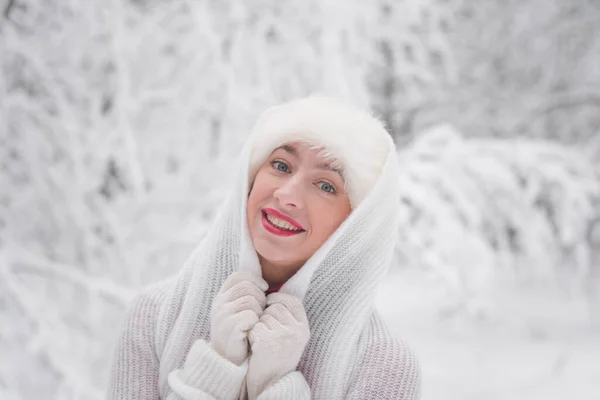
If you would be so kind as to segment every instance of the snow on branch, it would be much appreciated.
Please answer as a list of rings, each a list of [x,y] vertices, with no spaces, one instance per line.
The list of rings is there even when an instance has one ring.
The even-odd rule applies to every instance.
[[[77,286],[91,293],[114,300],[125,305],[130,302],[135,294],[133,290],[121,286],[107,279],[98,277],[91,277],[75,267],[59,264],[49,260],[41,259],[32,254],[20,251],[7,267],[10,273],[15,276],[26,274],[35,275],[49,280],[60,281]]]
[[[133,297],[134,291],[119,286],[105,279],[88,276],[72,266],[64,265],[41,259],[14,246],[0,256],[0,280],[3,288],[7,289],[6,293],[24,314],[19,317],[24,318],[36,328],[24,338],[27,353],[35,354],[47,361],[47,367],[60,377],[61,385],[58,391],[66,398],[81,398],[100,399],[102,395],[107,373],[106,366],[110,362],[111,352],[105,350],[113,347],[115,338],[125,309]]]
[[[400,178],[403,193],[401,205],[405,219],[401,229],[398,253],[406,263],[425,267],[467,297],[479,295],[489,289],[491,283],[501,277],[519,281],[541,280],[559,282],[565,275],[574,281],[583,282],[590,273],[593,247],[589,237],[590,226],[597,220],[600,186],[593,163],[578,149],[550,142],[519,138],[511,139],[466,139],[450,125],[440,125],[427,130],[409,147],[398,153],[402,171]]]

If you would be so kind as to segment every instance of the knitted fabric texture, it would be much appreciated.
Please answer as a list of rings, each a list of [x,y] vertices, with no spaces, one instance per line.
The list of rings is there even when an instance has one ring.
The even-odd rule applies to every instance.
[[[211,334],[210,339],[212,348],[225,358],[238,366],[247,358],[249,349],[248,336],[248,331],[254,327],[263,313],[267,302],[265,292],[268,288],[268,284],[258,276],[245,271],[241,271],[233,274],[227,279],[213,302],[213,308],[211,312]]]
[[[294,295],[303,301],[310,328],[310,338],[296,370],[284,376],[258,399],[293,399],[308,398],[329,400],[344,399],[417,399],[419,395],[419,368],[415,357],[406,345],[392,336],[373,307],[376,287],[384,278],[391,259],[399,223],[399,194],[398,165],[393,141],[386,135],[387,148],[380,174],[366,196],[341,225],[295,275],[280,288],[278,292]],[[245,393],[234,393],[241,377],[247,369],[246,363],[237,366],[222,359],[206,345],[193,345],[210,341],[210,313],[213,301],[227,277],[234,271],[242,270],[261,275],[261,268],[252,244],[246,220],[246,203],[248,194],[250,156],[254,138],[252,134],[242,152],[238,177],[233,189],[220,209],[206,237],[194,251],[176,277],[153,287],[138,296],[131,308],[116,353],[109,391],[109,399],[220,399],[245,397]],[[189,365],[204,360],[202,373],[183,373],[187,357]]]
[[[257,399],[288,374],[296,370],[310,335],[309,323],[301,300],[288,294],[282,293],[274,293],[267,296],[267,307],[261,316],[259,321],[249,333],[248,340],[252,349],[252,353],[249,359],[248,371],[246,377],[246,388],[250,400]]]

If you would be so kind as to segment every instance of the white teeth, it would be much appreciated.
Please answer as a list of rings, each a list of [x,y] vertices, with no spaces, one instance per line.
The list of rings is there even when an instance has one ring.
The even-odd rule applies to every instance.
[[[287,230],[295,231],[299,231],[300,230],[289,223],[273,216],[268,214],[266,214],[267,219],[274,225],[275,225],[280,228]]]

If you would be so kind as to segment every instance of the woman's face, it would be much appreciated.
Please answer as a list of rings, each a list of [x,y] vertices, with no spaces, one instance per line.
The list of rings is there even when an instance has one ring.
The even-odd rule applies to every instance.
[[[254,181],[247,203],[247,215],[250,234],[259,257],[279,269],[290,270],[292,274],[308,260],[349,215],[351,208],[348,196],[344,189],[344,181],[340,173],[331,167],[329,161],[320,157],[316,150],[299,143],[289,143],[274,150],[259,170]],[[283,270],[278,273],[286,274]]]

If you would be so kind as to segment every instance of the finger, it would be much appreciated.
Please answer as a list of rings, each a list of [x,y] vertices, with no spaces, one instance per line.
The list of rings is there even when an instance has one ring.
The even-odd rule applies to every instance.
[[[268,290],[268,283],[262,279],[262,277],[247,271],[236,271],[229,276],[225,281],[220,291],[224,292],[239,283],[243,281],[247,281],[251,282],[263,291]]]
[[[270,314],[262,313],[264,314],[260,317],[260,321],[265,327],[265,328],[271,331],[281,331],[283,328],[283,321],[280,320],[277,316]]]
[[[252,282],[248,281],[241,281],[223,293],[223,297],[224,301],[229,302],[234,301],[239,298],[245,296],[251,296],[255,298],[259,303],[263,310],[266,306],[266,296],[264,292]]]
[[[307,318],[304,306],[302,302],[299,298],[289,294],[276,292],[268,295],[266,300],[267,308],[268,309],[273,305],[280,304],[284,306],[292,315],[298,322],[302,322],[308,319]]]
[[[263,322],[260,320],[248,331],[248,339],[251,349],[260,340],[265,338],[268,334],[269,330]]]
[[[266,307],[260,320],[269,320],[272,318],[278,321],[282,325],[286,326],[295,325],[299,322],[292,314],[288,308],[282,303],[275,303]]]
[[[256,298],[251,295],[247,295],[238,298],[226,304],[226,307],[233,315],[242,311],[249,310],[253,312],[258,316],[262,315],[263,311],[263,307]]]
[[[241,331],[246,332],[250,331],[259,321],[259,317],[254,311],[250,310],[245,310],[236,314],[236,316],[239,320],[238,325]]]

